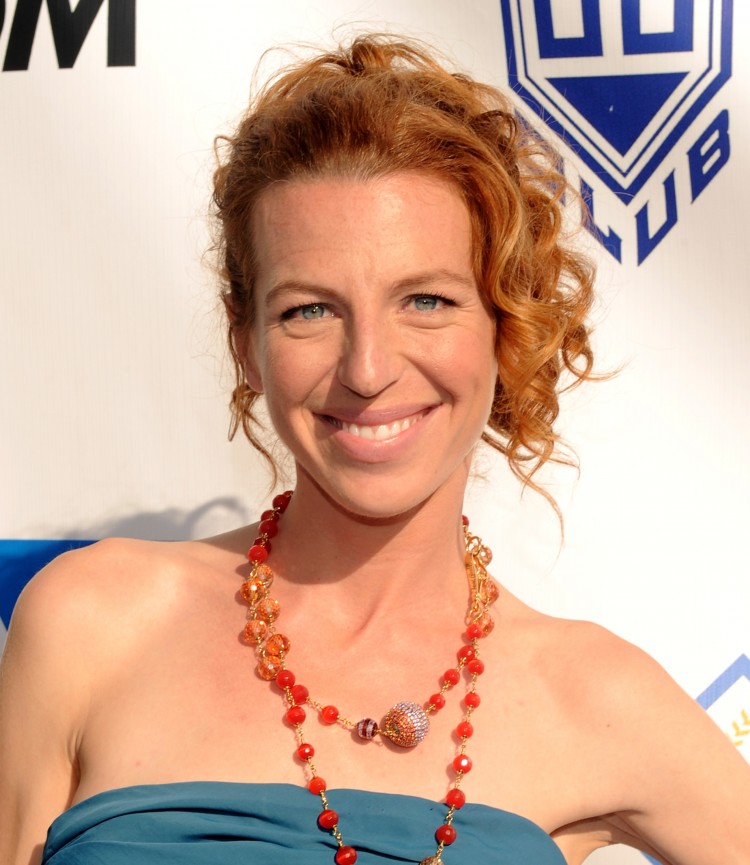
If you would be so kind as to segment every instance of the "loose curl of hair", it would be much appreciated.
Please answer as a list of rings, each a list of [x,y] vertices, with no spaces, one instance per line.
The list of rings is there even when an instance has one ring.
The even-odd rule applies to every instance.
[[[242,338],[254,324],[256,251],[249,228],[260,193],[276,182],[327,177],[366,180],[402,171],[426,172],[452,184],[463,197],[472,218],[474,275],[483,300],[495,319],[498,374],[493,404],[482,439],[506,456],[515,475],[552,501],[532,478],[547,460],[570,463],[553,428],[558,415],[561,377],[565,372],[570,386],[591,377],[593,359],[586,320],[592,301],[593,270],[587,258],[563,245],[563,197],[570,190],[559,171],[555,154],[517,118],[510,100],[494,88],[444,68],[423,44],[383,35],[363,35],[347,45],[285,68],[259,92],[233,135],[218,137],[213,199],[216,219],[216,242],[236,385],[232,397],[231,438],[240,426],[253,445],[274,464],[254,430],[256,394],[245,382],[241,354]]]

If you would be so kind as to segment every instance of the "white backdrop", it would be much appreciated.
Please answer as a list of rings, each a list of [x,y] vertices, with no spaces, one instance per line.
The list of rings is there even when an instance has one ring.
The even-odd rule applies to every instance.
[[[72,68],[60,69],[46,6],[42,9],[27,70],[0,71],[2,215],[0,359],[0,534],[9,541],[99,537],[114,534],[161,538],[193,537],[253,520],[268,499],[268,476],[243,440],[227,443],[229,374],[213,278],[202,257],[209,243],[205,226],[214,134],[229,129],[245,104],[260,53],[272,45],[299,41],[325,43],[354,29],[377,28],[421,36],[440,47],[476,76],[501,85],[509,81],[499,0],[404,0],[250,3],[233,0],[138,0],[134,66],[107,66],[107,18],[119,4],[111,0],[99,10]],[[750,556],[747,550],[750,415],[743,381],[750,365],[749,243],[750,61],[743,47],[750,36],[750,7],[743,1],[734,8],[732,75],[678,138],[631,205],[623,203],[565,145],[561,149],[572,180],[580,172],[594,189],[596,223],[614,228],[624,241],[621,264],[589,237],[583,238],[600,263],[597,343],[603,369],[623,368],[615,379],[581,389],[566,400],[562,429],[580,457],[581,471],[551,470],[545,477],[566,514],[564,545],[549,507],[531,492],[519,498],[518,484],[492,455],[480,454],[466,512],[495,551],[495,575],[528,602],[552,614],[596,620],[652,653],[750,757]],[[730,158],[692,202],[686,152],[725,108],[729,117]],[[635,213],[648,201],[651,229],[667,217],[662,184],[673,170],[676,181],[677,223],[639,266],[635,249]],[[574,0],[551,2],[555,32],[575,36],[581,11]],[[17,3],[9,0],[0,37],[0,58],[7,58]],[[643,863],[641,854],[614,849],[593,856],[600,863]],[[674,0],[653,2],[666,24],[642,22],[644,30],[673,27]],[[605,34],[619,26],[619,3],[601,3]],[[695,0],[696,18],[705,9],[732,10],[729,0]],[[508,0],[507,7],[532,15],[528,0]]]

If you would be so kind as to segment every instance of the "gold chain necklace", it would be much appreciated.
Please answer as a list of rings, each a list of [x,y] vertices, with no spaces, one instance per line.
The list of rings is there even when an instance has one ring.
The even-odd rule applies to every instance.
[[[306,687],[296,682],[296,677],[286,666],[286,658],[291,646],[290,639],[276,630],[275,624],[280,612],[280,604],[269,592],[275,574],[266,563],[271,549],[271,540],[278,533],[278,524],[292,497],[292,492],[288,491],[273,498],[272,508],[262,513],[258,535],[248,553],[251,574],[242,583],[240,593],[249,606],[243,637],[255,647],[258,655],[257,674],[266,681],[273,681],[284,695],[287,707],[284,718],[294,729],[298,745],[296,751],[298,758],[307,765],[310,775],[307,788],[321,798],[322,810],[318,817],[320,827],[331,832],[338,845],[334,858],[337,865],[354,865],[358,857],[355,848],[345,844],[339,828],[339,814],[331,808],[326,792],[327,785],[313,763],[314,747],[304,740],[303,725],[306,718],[305,704],[318,711],[323,722],[329,724],[337,723],[356,732],[361,739],[370,740],[379,735],[402,747],[413,747],[423,740],[429,729],[429,716],[445,706],[445,693],[460,682],[463,673],[467,673],[463,720],[455,728],[461,744],[452,762],[456,780],[444,799],[448,809],[443,821],[435,833],[437,848],[435,854],[422,860],[421,865],[443,865],[442,855],[445,847],[453,843],[457,836],[453,821],[455,814],[465,803],[465,795],[460,788],[463,776],[471,770],[472,762],[466,751],[467,740],[473,735],[471,716],[481,702],[476,687],[478,676],[484,672],[484,663],[480,660],[478,641],[490,633],[494,625],[489,609],[499,595],[497,585],[486,572],[493,554],[478,538],[469,532],[467,517],[462,518],[465,543],[465,567],[470,590],[470,601],[466,616],[465,642],[458,651],[456,666],[447,670],[441,678],[439,691],[431,696],[424,707],[410,701],[400,701],[388,711],[379,725],[373,718],[364,718],[357,722],[342,717],[336,707],[312,700]]]

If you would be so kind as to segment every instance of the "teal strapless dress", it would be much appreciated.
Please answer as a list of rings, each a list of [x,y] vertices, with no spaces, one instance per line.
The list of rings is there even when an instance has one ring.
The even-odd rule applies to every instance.
[[[218,782],[189,782],[127,787],[98,794],[73,806],[51,824],[43,856],[44,865],[257,865],[332,865],[336,845],[331,833],[318,828],[319,800],[304,788],[286,784],[249,784]],[[418,863],[435,852],[434,831],[442,822],[446,806],[425,799],[401,795],[335,789],[328,792],[331,807],[340,813],[343,839],[358,850],[358,865],[380,865],[387,862]],[[565,860],[553,840],[536,824],[518,815],[479,804],[468,804],[456,814],[457,841],[444,852],[445,865],[565,865]]]

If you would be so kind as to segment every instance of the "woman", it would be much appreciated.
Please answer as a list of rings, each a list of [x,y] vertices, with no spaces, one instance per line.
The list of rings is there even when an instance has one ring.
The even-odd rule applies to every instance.
[[[592,296],[587,263],[561,245],[562,180],[548,155],[515,122],[510,105],[496,91],[444,70],[420,46],[366,36],[339,51],[297,64],[264,90],[222,152],[215,193],[231,347],[239,379],[232,399],[235,418],[258,447],[252,410],[262,393],[275,431],[296,460],[296,491],[276,497],[258,524],[204,541],[169,544],[111,540],[60,558],[33,581],[17,606],[2,674],[2,861],[11,863],[274,862],[580,863],[595,848],[624,841],[672,865],[729,865],[750,860],[750,827],[735,805],[748,793],[748,768],[703,712],[645,655],[597,627],[536,614],[486,576],[489,553],[460,517],[473,449],[481,437],[505,452],[515,473],[532,487],[535,468],[554,455],[558,386],[588,377],[592,361],[584,319]]]

